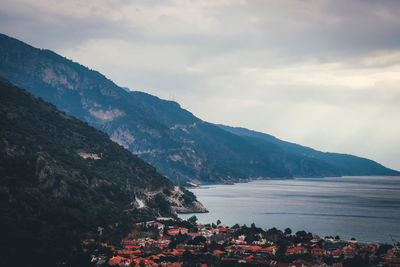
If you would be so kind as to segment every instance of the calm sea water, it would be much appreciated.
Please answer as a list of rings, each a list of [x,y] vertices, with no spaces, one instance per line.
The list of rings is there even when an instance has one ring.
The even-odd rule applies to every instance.
[[[360,241],[367,242],[377,241],[392,242],[391,237],[400,242],[400,177],[340,177],[315,179],[308,178],[289,180],[271,180],[257,181],[232,185],[217,185],[203,186],[198,189],[191,189],[210,212],[206,214],[195,214],[201,223],[216,222],[219,218],[226,225],[232,225],[236,223],[249,225],[253,222],[258,226],[264,228],[275,227],[282,230],[289,226],[294,232],[302,230],[323,236],[334,236],[338,235],[343,239],[349,239],[353,237]],[[181,218],[186,219],[194,214],[180,214]]]

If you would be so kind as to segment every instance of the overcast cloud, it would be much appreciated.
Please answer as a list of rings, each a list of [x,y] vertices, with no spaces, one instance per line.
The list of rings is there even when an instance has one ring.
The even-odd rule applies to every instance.
[[[280,138],[325,151],[349,153],[373,159],[391,168],[400,169],[400,1],[372,0],[217,0],[177,1],[79,0],[0,0],[0,31],[41,48],[48,48],[91,68],[98,70],[121,86],[150,93],[166,99],[173,99],[202,119],[212,122],[244,127],[272,134]]]

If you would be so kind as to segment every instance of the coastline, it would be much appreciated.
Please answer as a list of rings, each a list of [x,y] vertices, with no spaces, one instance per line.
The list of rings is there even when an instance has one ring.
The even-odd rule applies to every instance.
[[[179,214],[179,218],[186,218],[195,215],[201,223],[213,222],[219,219],[227,225],[233,225],[237,223],[249,225],[253,222],[263,227],[270,227],[274,226],[281,229],[287,227],[298,230],[304,229],[322,236],[339,233],[341,236],[349,238],[354,237],[361,241],[372,242],[378,240],[384,242],[391,242],[389,234],[393,236],[396,240],[400,240],[400,228],[396,223],[396,219],[392,217],[394,205],[400,202],[400,198],[390,192],[396,192],[396,188],[400,188],[400,176],[344,176],[342,177],[310,178],[295,178],[291,180],[259,180],[231,185],[212,185],[208,184],[190,189],[210,212],[205,214],[193,213],[185,213]],[[385,198],[391,196],[390,200]]]

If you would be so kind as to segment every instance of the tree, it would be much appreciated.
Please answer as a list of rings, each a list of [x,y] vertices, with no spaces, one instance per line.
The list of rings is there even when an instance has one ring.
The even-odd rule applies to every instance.
[[[365,260],[361,258],[362,257],[358,255],[353,258],[344,260],[343,265],[343,267],[366,267],[371,265]]]
[[[198,219],[194,214],[193,216],[192,216],[186,220],[188,221],[188,222],[194,225],[196,225],[196,223]]]
[[[249,244],[254,243],[252,242],[257,241],[261,238],[257,235],[252,234],[248,235],[245,239],[245,241]]]
[[[288,245],[288,241],[286,239],[282,238],[283,239],[279,239],[276,243],[278,247],[278,249],[277,254],[280,255],[284,255],[287,249]]]
[[[206,239],[204,236],[197,236],[193,239],[193,243],[195,244],[206,243],[207,240]]]
[[[168,246],[169,249],[175,249],[178,243],[174,238],[173,241],[172,239]]]
[[[218,218],[217,223],[218,226],[219,224],[220,226],[221,222]]]
[[[158,254],[162,252],[162,250],[157,246],[153,244],[151,244],[149,248],[153,255],[154,254]]]
[[[327,257],[323,258],[323,259],[322,261],[326,263],[328,265],[333,265],[333,264],[335,261],[333,257],[331,256]]]
[[[290,228],[286,228],[284,231],[285,235],[291,235],[292,231]]]
[[[273,227],[273,228],[267,230],[266,235],[267,239],[268,239],[275,242],[280,238],[283,233],[279,230],[277,228]]]
[[[193,258],[193,254],[189,251],[187,250],[183,252],[182,256],[184,260],[191,260]]]
[[[376,255],[381,255],[386,253],[387,251],[388,250],[393,248],[393,246],[388,244],[383,244],[385,245],[381,245],[378,249],[376,253]]]

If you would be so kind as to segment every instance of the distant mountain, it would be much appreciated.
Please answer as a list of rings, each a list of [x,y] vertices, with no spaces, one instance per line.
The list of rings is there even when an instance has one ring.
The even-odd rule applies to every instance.
[[[253,177],[290,177],[290,173],[276,167],[263,152],[249,144],[242,138],[201,120],[184,110],[175,102],[162,100],[149,94],[138,92],[129,92],[119,87],[98,72],[89,69],[60,56],[50,51],[37,49],[17,40],[4,35],[0,35],[0,75],[17,85],[54,104],[58,108],[76,117],[105,132],[114,140],[156,167],[163,174],[182,185],[189,180],[208,182],[215,182],[236,181]]]
[[[226,125],[216,125],[224,130],[245,138],[247,141],[265,151],[277,165],[290,171],[293,176],[299,177],[332,176],[350,176],[359,175],[363,176],[374,175],[399,175],[400,172],[389,169],[374,161],[368,159],[346,154],[323,152],[315,150],[311,148],[288,142],[279,139],[271,135],[246,129],[247,128],[224,126]]]
[[[74,261],[74,252],[79,251],[82,238],[98,238],[102,240],[118,240],[127,234],[133,223],[158,216],[176,216],[176,211],[205,211],[191,192],[174,186],[171,181],[160,174],[151,166],[119,145],[111,141],[107,135],[81,121],[58,110],[52,105],[34,97],[29,93],[12,85],[4,80],[0,81],[0,234],[3,245],[0,254],[0,266],[13,266],[26,265],[26,261],[17,262],[22,253],[31,266],[57,266],[63,262]],[[67,266],[81,266],[70,262]]]
[[[184,184],[188,181],[208,183],[227,183],[252,179],[273,177],[278,178],[289,178],[300,173],[304,176],[334,176],[344,174],[338,166],[307,157],[303,158],[297,154],[288,153],[280,147],[265,143],[261,146],[249,139],[201,120],[179,106],[176,102],[163,100],[143,92],[130,92],[119,87],[101,74],[71,61],[48,50],[37,49],[5,35],[0,35],[0,74],[11,82],[52,103],[58,108],[86,122],[109,135],[112,139],[143,159],[155,166],[157,170],[178,184]],[[373,174],[361,164],[351,171],[355,174]],[[383,167],[379,173],[390,175],[392,171]],[[294,168],[300,171],[293,172]]]

